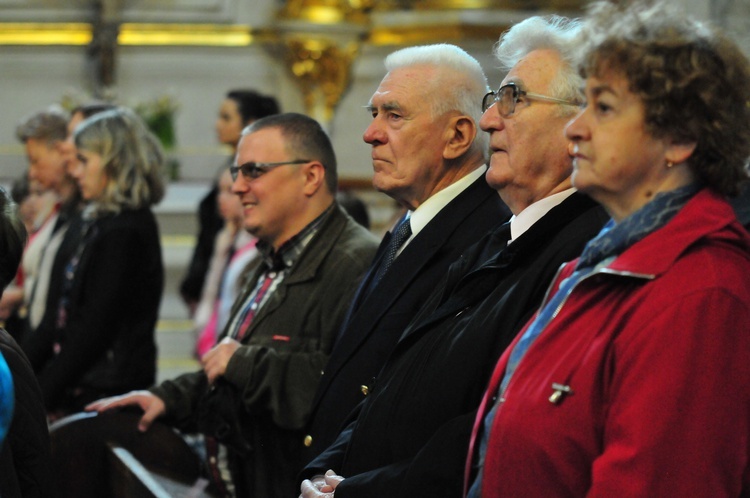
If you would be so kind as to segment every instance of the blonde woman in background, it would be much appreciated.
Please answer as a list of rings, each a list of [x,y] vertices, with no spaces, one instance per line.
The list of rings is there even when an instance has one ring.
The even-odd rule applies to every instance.
[[[132,111],[121,107],[89,117],[76,128],[74,138],[79,163],[73,172],[85,204],[80,240],[66,266],[58,303],[53,310],[48,310],[37,332],[38,339],[27,352],[37,374],[44,396],[47,411],[53,417],[80,410],[86,403],[98,398],[150,386],[156,378],[156,349],[154,334],[164,277],[158,228],[150,207],[160,201],[165,193],[161,171],[164,157],[158,141]]]

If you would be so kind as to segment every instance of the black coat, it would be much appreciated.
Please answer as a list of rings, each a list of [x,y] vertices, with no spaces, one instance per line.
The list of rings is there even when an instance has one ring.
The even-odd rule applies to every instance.
[[[0,495],[4,498],[46,498],[53,496],[50,445],[45,412],[41,391],[28,361],[20,348],[5,330],[0,329],[0,351],[8,364],[14,384],[15,410],[6,440],[0,450]]]
[[[468,248],[490,231],[507,220],[511,213],[482,176],[454,199],[432,219],[404,249],[388,271],[369,295],[363,295],[390,239],[390,233],[383,240],[371,268],[354,300],[341,334],[326,367],[314,399],[312,416],[308,431],[307,443],[313,442],[306,455],[309,462],[336,439],[349,413],[363,398],[363,387],[371,384],[397,340],[453,262]]]
[[[197,213],[199,229],[193,253],[185,275],[180,285],[180,292],[184,300],[198,302],[200,299],[206,276],[213,254],[216,235],[224,227],[224,221],[218,211],[218,184],[214,182],[211,189],[200,202]],[[231,157],[229,164],[233,161]]]
[[[508,223],[484,239],[451,268],[445,280],[400,340],[360,409],[358,419],[347,427],[334,445],[308,466],[305,477],[333,469],[346,478],[336,490],[336,497],[405,496],[460,497],[468,442],[476,411],[497,358],[540,304],[548,285],[561,264],[578,256],[589,239],[596,235],[607,219],[604,211],[582,194],[574,194],[547,214],[511,244],[507,245],[510,234]]]
[[[61,408],[67,411],[81,409],[82,405],[103,396],[119,394],[135,389],[143,389],[152,385],[156,374],[156,345],[154,336],[164,279],[164,274],[158,228],[153,213],[147,208],[135,210],[124,210],[117,214],[97,219],[85,234],[85,245],[76,268],[70,291],[60,296],[68,300],[66,324],[61,328],[57,322],[55,308],[47,311],[41,324],[24,343],[25,350],[37,374],[48,411]],[[61,348],[59,354],[54,353],[57,343]]]

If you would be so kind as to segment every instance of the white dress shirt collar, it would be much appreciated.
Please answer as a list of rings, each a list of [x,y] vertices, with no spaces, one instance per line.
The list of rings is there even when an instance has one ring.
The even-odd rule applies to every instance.
[[[530,205],[517,215],[512,216],[510,220],[511,238],[509,244],[519,237],[553,208],[561,203],[577,190],[574,188],[570,188],[563,191],[544,198]]]
[[[486,166],[483,165],[431,196],[414,211],[408,213],[410,221],[412,233],[411,237],[403,244],[402,249],[411,242],[422,229],[444,208],[461,193],[465,190],[486,172]]]

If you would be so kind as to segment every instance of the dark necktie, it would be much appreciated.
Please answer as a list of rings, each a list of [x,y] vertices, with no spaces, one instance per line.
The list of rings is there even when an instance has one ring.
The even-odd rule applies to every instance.
[[[409,217],[398,225],[394,231],[383,256],[383,258],[375,276],[373,278],[371,287],[374,287],[385,274],[388,270],[396,257],[400,248],[412,234]]]

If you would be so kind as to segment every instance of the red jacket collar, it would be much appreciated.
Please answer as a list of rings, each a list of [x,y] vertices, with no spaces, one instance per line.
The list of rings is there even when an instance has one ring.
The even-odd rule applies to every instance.
[[[659,276],[670,268],[682,253],[702,239],[707,238],[722,240],[726,243],[737,246],[741,250],[750,253],[750,235],[739,223],[733,210],[726,200],[709,189],[703,189],[696,194],[673,219],[662,228],[651,234],[624,252],[608,266],[611,270]]]

